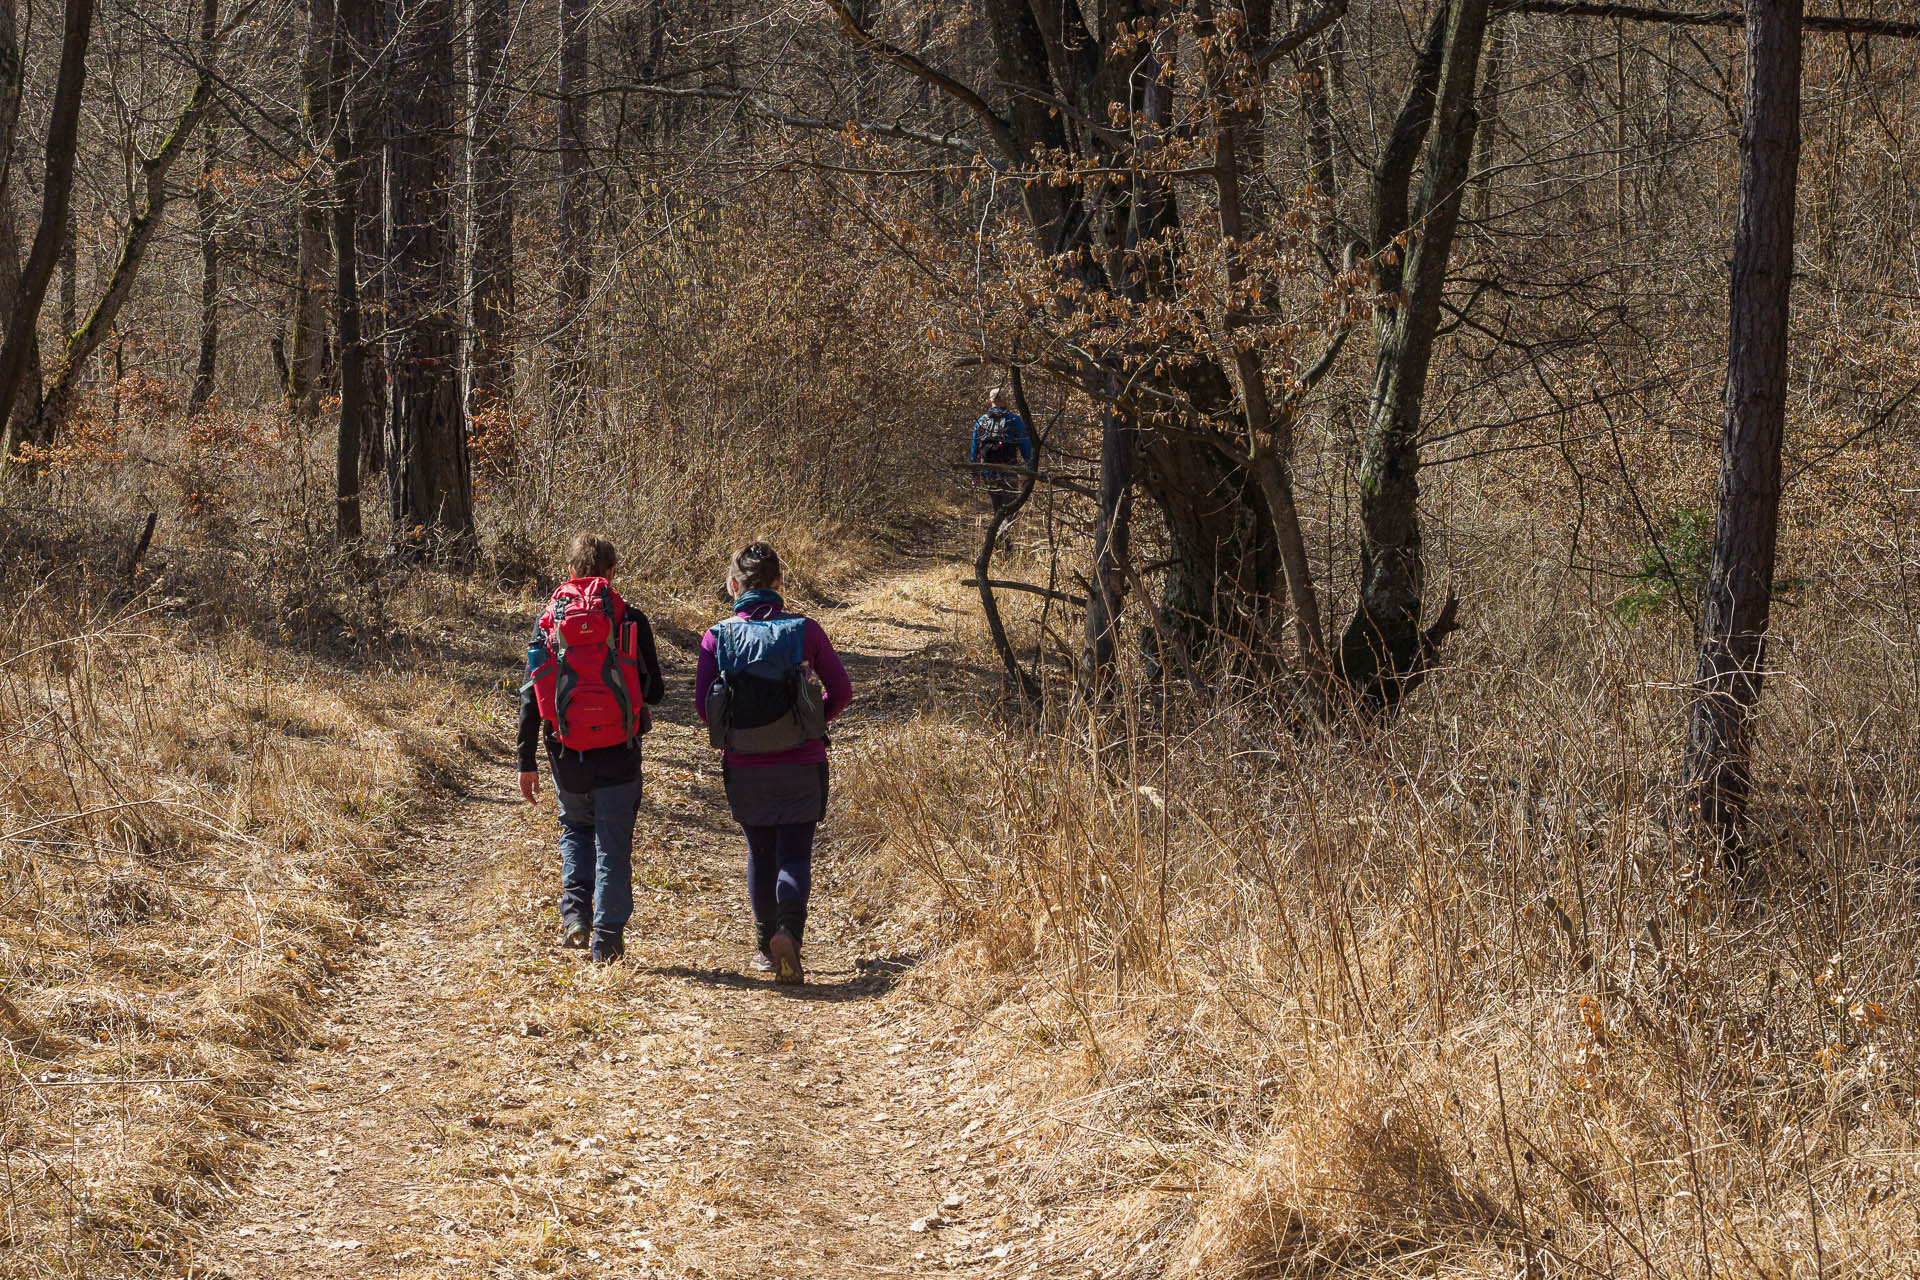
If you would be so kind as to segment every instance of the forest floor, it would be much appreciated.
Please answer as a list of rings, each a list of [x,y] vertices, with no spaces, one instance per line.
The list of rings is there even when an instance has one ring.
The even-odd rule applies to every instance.
[[[692,632],[662,626],[670,698],[647,748],[645,795],[635,847],[636,906],[625,963],[597,968],[554,942],[555,806],[518,803],[505,719],[497,764],[413,836],[409,891],[394,914],[368,922],[365,943],[340,965],[323,1030],[288,1065],[254,1164],[185,1271],[208,1280],[483,1275],[782,1277],[1017,1275],[1033,1268],[1040,1223],[1017,1212],[993,1165],[1009,1102],[985,1065],[965,1058],[962,1018],[904,983],[927,943],[847,891],[859,870],[826,828],[807,943],[808,986],[785,990],[752,973],[741,838],[726,816],[717,767],[691,709]],[[835,752],[842,757],[941,696],[972,696],[986,678],[963,659],[954,628],[966,608],[958,562],[927,555],[815,612],[834,635],[856,683],[857,705]]]

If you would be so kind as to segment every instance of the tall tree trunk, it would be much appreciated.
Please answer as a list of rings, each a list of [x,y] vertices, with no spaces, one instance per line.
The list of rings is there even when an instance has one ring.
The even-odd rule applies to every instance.
[[[1512,15],[1495,15],[1489,19],[1481,118],[1471,179],[1475,192],[1475,217],[1484,220],[1489,216],[1493,187],[1493,173],[1498,161],[1500,99],[1506,91],[1505,80],[1508,67],[1517,52],[1515,35],[1518,18]]]
[[[1241,656],[1262,659],[1279,651],[1272,631],[1284,582],[1276,535],[1263,497],[1245,468],[1211,445],[1150,432],[1142,444],[1142,484],[1160,511],[1169,535],[1169,561],[1161,585],[1161,609],[1189,656],[1200,664]]]
[[[218,157],[218,135],[213,121],[209,120],[203,130],[201,174],[195,190],[196,233],[200,257],[198,340],[196,369],[188,404],[188,414],[203,413],[212,396],[216,379],[219,337],[219,290],[218,195],[216,189]]]
[[[49,118],[42,183],[42,211],[32,247],[26,260],[0,348],[0,443],[0,473],[13,452],[12,419],[37,342],[36,327],[47,289],[67,231],[77,146],[76,142],[86,71],[86,58],[92,30],[93,0],[67,0],[64,13],[62,51]]]
[[[1326,674],[1325,648],[1316,589],[1307,556],[1292,487],[1293,423],[1289,409],[1275,407],[1269,394],[1262,355],[1254,343],[1239,341],[1234,335],[1248,323],[1248,276],[1242,253],[1252,231],[1242,202],[1242,170],[1244,142],[1260,133],[1261,121],[1238,104],[1222,106],[1215,124],[1214,173],[1218,195],[1218,218],[1228,297],[1222,325],[1235,371],[1252,472],[1266,500],[1280,547],[1303,665],[1318,678]],[[1224,80],[1225,70],[1216,66],[1212,73]],[[1223,99],[1227,92],[1224,82],[1217,91]]]
[[[387,401],[386,218],[384,157],[390,114],[391,51],[387,47],[387,24],[383,0],[336,0],[337,18],[350,44],[352,89],[346,105],[359,156],[355,205],[359,213],[356,252],[362,357],[362,414],[359,434],[362,476],[381,476],[386,470]]]
[[[1362,538],[1360,600],[1342,638],[1338,671],[1354,690],[1371,705],[1394,706],[1432,657],[1420,626],[1425,585],[1418,508],[1419,431],[1441,300],[1477,127],[1474,99],[1488,6],[1487,0],[1450,0],[1443,11],[1442,44],[1428,43],[1411,92],[1377,173],[1372,251],[1390,261],[1399,234],[1409,236],[1399,269],[1381,262],[1383,303],[1376,310],[1376,368],[1360,472]],[[1414,158],[1406,140],[1427,138],[1424,175],[1410,216],[1404,203]],[[1431,99],[1424,101],[1421,80],[1437,70]]]
[[[22,277],[21,242],[13,199],[11,178],[16,169],[18,126],[24,77],[24,63],[18,35],[16,0],[0,0],[0,321],[11,315],[19,296]],[[29,350],[27,372],[15,412],[29,420],[37,415],[41,375],[37,340]]]
[[[59,322],[59,338],[62,343],[69,339],[78,327],[77,292],[78,268],[77,256],[78,228],[77,213],[69,200],[62,238],[60,261]]]
[[[342,0],[333,15],[329,39],[327,113],[335,133],[331,233],[335,259],[336,325],[339,337],[339,400],[336,449],[336,530],[342,541],[361,537],[361,437],[367,393],[364,380],[365,348],[360,314],[358,248],[362,154],[350,98],[355,92],[354,61],[350,29],[352,0]]]
[[[219,0],[203,0],[200,39],[200,73],[186,103],[156,153],[140,162],[143,204],[130,221],[120,254],[102,292],[83,324],[71,335],[53,373],[33,431],[34,440],[43,447],[53,443],[71,408],[83,369],[109,335],[132,291],[152,242],[163,224],[171,194],[168,183],[170,172],[213,105]]]
[[[1119,647],[1120,621],[1128,569],[1136,428],[1133,419],[1119,407],[1108,407],[1103,422],[1096,515],[1093,536],[1093,576],[1086,614],[1081,674],[1090,697],[1099,700],[1111,691],[1113,670]]]
[[[308,142],[316,153],[302,186],[296,217],[296,273],[294,285],[292,334],[288,349],[287,400],[289,411],[306,421],[317,413],[322,387],[327,328],[326,270],[328,253],[327,172],[324,156],[333,126],[326,111],[334,0],[309,0],[303,75],[302,116]]]
[[[392,95],[391,138],[387,148],[390,309],[394,313],[389,375],[389,479],[396,540],[416,553],[432,542],[462,560],[473,550],[474,524],[461,376],[460,285],[454,194],[460,153],[455,121],[454,39],[459,0],[395,0],[395,81],[410,91]]]
[[[1700,822],[1736,865],[1742,862],[1741,827],[1750,791],[1752,730],[1761,687],[1777,542],[1800,133],[1802,0],[1748,0],[1746,113],[1740,141],[1741,179],[1731,278],[1729,353],[1714,542],[1701,623],[1701,646],[1689,727],[1686,768]]]
[[[560,177],[559,208],[560,259],[558,284],[561,316],[562,381],[576,386],[582,371],[585,331],[583,317],[590,290],[589,262],[590,206],[586,186],[588,169],[581,109],[577,99],[586,79],[586,20],[591,10],[591,0],[559,0],[559,68],[556,116]]]
[[[504,0],[472,0],[470,31],[473,94],[471,152],[473,236],[470,289],[473,323],[470,375],[475,411],[511,404],[514,393],[514,355],[510,338],[516,308],[514,282],[515,259],[514,224],[516,209],[512,162],[513,140],[505,59],[509,18]]]

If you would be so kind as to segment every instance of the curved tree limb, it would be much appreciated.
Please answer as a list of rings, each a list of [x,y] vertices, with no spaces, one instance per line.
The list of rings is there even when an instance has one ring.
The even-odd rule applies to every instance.
[[[994,595],[995,580],[989,578],[991,560],[1001,532],[1031,497],[1037,476],[1037,466],[1024,477],[1020,491],[1012,502],[996,508],[986,530],[981,548],[975,560],[974,584],[978,589],[992,642],[1017,690],[1026,704],[1033,705],[1040,701],[1041,689],[1036,679],[1022,666],[1007,634]],[[1017,409],[1024,423],[1031,423],[1021,372],[1016,364],[1011,368],[1010,377]],[[1035,441],[1035,461],[1037,465],[1039,441]]]
[[[1347,15],[1348,0],[1330,0],[1326,4],[1308,16],[1288,34],[1277,39],[1253,55],[1253,63],[1262,70],[1278,59],[1294,51]]]
[[[1009,125],[980,94],[950,75],[930,66],[913,53],[873,34],[861,24],[844,0],[827,0],[828,5],[850,37],[873,52],[948,95],[969,109],[987,126],[996,146],[1010,160],[1016,158],[1018,150]]]

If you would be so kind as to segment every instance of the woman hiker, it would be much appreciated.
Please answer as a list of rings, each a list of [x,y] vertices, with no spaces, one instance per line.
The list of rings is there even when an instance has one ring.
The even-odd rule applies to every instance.
[[[829,782],[827,725],[849,706],[853,689],[840,659],[819,622],[786,612],[780,592],[782,569],[776,550],[765,542],[754,542],[733,556],[725,585],[734,599],[734,615],[714,625],[702,639],[695,685],[697,710],[708,725],[711,744],[722,749],[725,789],[733,817],[741,825],[748,845],[747,885],[756,925],[755,970],[773,973],[781,985],[805,981],[800,953],[811,883],[811,855],[816,830],[825,813]]]
[[[527,803],[537,803],[536,747],[543,739],[559,804],[562,946],[586,948],[595,963],[610,963],[624,956],[624,930],[632,911],[631,854],[641,787],[641,737],[651,725],[647,705],[662,702],[664,683],[648,619],[614,593],[608,578],[618,560],[612,543],[585,532],[575,539],[566,558],[570,579],[561,585],[537,622],[528,649],[527,681],[522,690],[518,737],[519,788]]]

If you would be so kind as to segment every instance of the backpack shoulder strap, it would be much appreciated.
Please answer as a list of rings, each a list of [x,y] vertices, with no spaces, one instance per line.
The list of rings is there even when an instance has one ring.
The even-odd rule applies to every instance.
[[[734,645],[738,635],[737,624],[742,620],[736,615],[717,622],[709,629],[715,640],[715,655],[718,668],[722,676],[730,673],[734,659]]]

